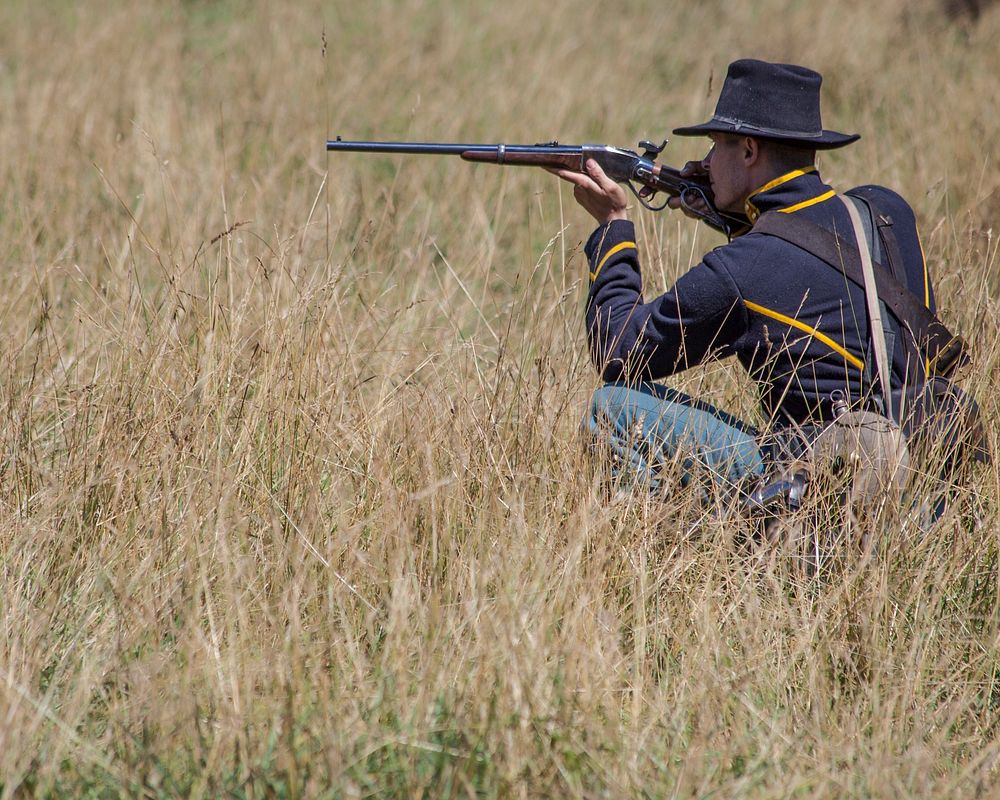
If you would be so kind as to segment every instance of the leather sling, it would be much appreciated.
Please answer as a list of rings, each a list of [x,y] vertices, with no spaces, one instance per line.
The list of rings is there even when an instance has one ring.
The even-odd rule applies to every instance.
[[[887,398],[892,389],[891,378],[891,368],[885,334],[885,325],[882,315],[885,305],[880,300],[875,279],[872,258],[872,247],[860,215],[859,207],[864,202],[847,196],[839,196],[851,220],[860,257],[865,287],[865,295],[869,318],[869,332],[872,342],[879,381],[883,398]]]
[[[945,376],[970,362],[964,340],[950,331],[917,297],[913,292],[894,277],[890,269],[882,268],[873,271],[878,296],[901,325],[909,330],[920,351],[928,358],[928,373]],[[799,216],[773,211],[764,213],[757,221],[751,232],[775,236],[804,250],[840,272],[853,283],[864,289],[865,282],[860,251],[856,243]]]

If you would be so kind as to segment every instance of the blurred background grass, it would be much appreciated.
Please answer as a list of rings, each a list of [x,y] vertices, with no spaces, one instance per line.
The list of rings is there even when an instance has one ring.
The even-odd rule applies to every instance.
[[[857,145],[821,159],[823,176],[838,189],[875,181],[902,192],[916,209],[945,319],[976,342],[977,370],[970,377],[996,441],[1000,269],[997,262],[999,9],[986,4],[977,16],[935,2],[581,3],[309,2],[5,2],[0,9],[0,288],[4,329],[0,400],[6,411],[0,468],[0,786],[4,797],[23,796],[996,796],[998,472],[982,470],[963,501],[927,536],[905,514],[874,522],[882,557],[819,582],[803,582],[738,550],[739,523],[681,491],[667,502],[606,503],[583,458],[577,423],[596,380],[586,358],[582,315],[588,219],[553,176],[441,159],[326,156],[328,138],[636,143],[710,116],[728,62],[742,56],[803,63],[823,72],[825,125],[864,136]],[[650,292],[664,287],[720,239],[679,216],[637,214]],[[698,368],[672,382],[752,418],[756,400],[731,363]],[[678,139],[663,154],[674,165],[702,155],[704,142]]]

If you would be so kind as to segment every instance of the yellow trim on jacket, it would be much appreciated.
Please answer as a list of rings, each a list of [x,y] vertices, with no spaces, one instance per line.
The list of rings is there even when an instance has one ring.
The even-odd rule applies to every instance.
[[[746,215],[751,222],[755,222],[760,215],[760,211],[752,202],[752,198],[759,194],[779,186],[805,174],[817,172],[815,165],[804,169],[796,169],[769,181],[751,193],[745,202],[745,211]]]
[[[795,319],[745,299],[744,303],[748,309],[752,310],[800,330],[819,340],[843,357],[847,361],[857,367],[860,371],[864,372],[864,363],[845,348],[821,332]]]
[[[782,209],[777,209],[781,213],[793,213],[799,210],[819,203],[829,199],[835,196],[835,191],[831,189],[825,193]]]
[[[603,257],[596,268],[590,274],[590,282],[595,281],[606,262],[614,255],[626,249],[636,249],[636,243],[632,241],[627,241],[620,243],[609,250]]]

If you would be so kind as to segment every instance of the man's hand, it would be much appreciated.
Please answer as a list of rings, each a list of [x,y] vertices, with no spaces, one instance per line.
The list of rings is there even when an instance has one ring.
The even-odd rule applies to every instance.
[[[672,209],[680,209],[688,216],[694,218],[700,218],[698,213],[707,214],[710,210],[707,204],[694,192],[689,192],[683,203],[681,197],[670,197],[667,202],[668,207]],[[709,174],[704,161],[688,161],[680,171],[682,177],[704,176]]]
[[[577,202],[602,225],[615,220],[627,220],[627,197],[623,188],[617,183],[610,179],[595,160],[589,158],[586,164],[587,174],[564,169],[548,170],[574,185],[574,196]]]

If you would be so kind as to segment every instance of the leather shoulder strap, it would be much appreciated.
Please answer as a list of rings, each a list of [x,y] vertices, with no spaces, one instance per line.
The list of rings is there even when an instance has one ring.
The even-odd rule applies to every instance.
[[[864,227],[859,210],[855,204],[863,202],[839,195],[852,222],[861,263],[865,287],[865,294],[869,315],[869,335],[873,344],[878,375],[883,397],[888,397],[892,390],[891,371],[882,316],[883,304],[879,302],[879,295],[875,278],[869,233]]]
[[[876,269],[875,276],[878,295],[901,325],[909,330],[919,348],[929,360],[929,373],[945,375],[970,362],[964,340],[954,334],[905,286],[895,279],[887,269]],[[865,285],[859,250],[855,243],[797,215],[771,211],[764,214],[757,220],[751,232],[774,236],[804,250],[840,272],[863,290]]]

